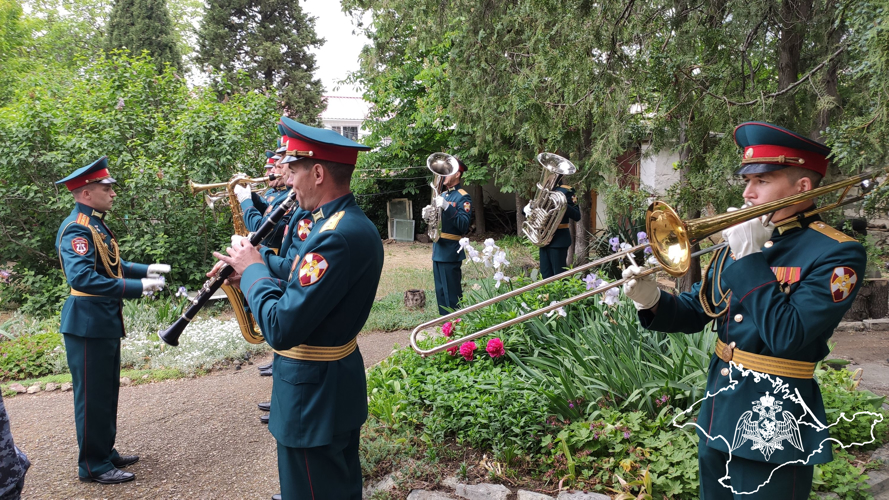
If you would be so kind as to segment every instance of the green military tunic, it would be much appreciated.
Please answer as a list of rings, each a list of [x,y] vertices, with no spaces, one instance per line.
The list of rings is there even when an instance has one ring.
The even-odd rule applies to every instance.
[[[297,204],[289,215],[289,221],[284,228],[280,251],[276,253],[269,247],[260,247],[259,251],[272,277],[289,281],[293,262],[298,254],[302,243],[309,235],[314,225],[310,212],[301,209]]]
[[[378,231],[357,205],[352,193],[328,202],[311,213],[312,225],[291,266],[292,278],[289,282],[273,277],[266,265],[253,264],[243,272],[241,288],[269,345],[276,350],[273,371],[273,389],[269,428],[278,443],[279,469],[283,498],[310,498],[312,492],[316,498],[361,498],[361,475],[358,457],[358,430],[367,417],[367,394],[363,359],[358,348],[337,361],[311,361],[289,357],[290,350],[298,346],[340,347],[350,344],[364,325],[374,300],[383,265],[383,250]]]
[[[777,229],[761,251],[735,261],[727,249],[715,255],[703,293],[712,312],[726,312],[714,323],[720,340],[744,352],[795,361],[818,362],[829,353],[828,340],[861,288],[866,259],[865,251],[859,243],[823,223],[817,215],[783,231]],[[829,425],[816,379],[767,376],[745,373],[714,355],[710,362],[706,397],[701,405],[697,422],[700,445],[702,498],[732,498],[730,491],[716,481],[725,474],[725,464],[730,450],[732,461],[729,472],[736,492],[751,491],[768,478],[750,471],[768,472],[791,462],[803,467],[782,467],[757,495],[738,495],[734,498],[790,498],[795,490],[806,499],[811,483],[812,465],[832,461],[828,430],[815,422]],[[675,296],[662,291],[655,316],[649,311],[640,311],[640,319],[644,327],[657,331],[692,333],[702,331],[711,320],[699,300],[700,282],[689,292]]]
[[[539,253],[541,274],[544,279],[560,273],[567,269],[567,257],[568,249],[573,243],[570,233],[569,220],[579,221],[581,217],[580,211],[576,204],[575,190],[570,185],[560,185],[553,190],[563,193],[567,202],[565,213],[550,243],[540,248]]]
[[[72,212],[62,223],[58,232],[56,247],[65,276],[72,290],[62,309],[60,331],[64,334],[69,368],[72,374],[77,438],[80,451],[78,460],[80,477],[96,477],[113,468],[111,461],[120,457],[114,448],[120,376],[120,340],[124,335],[121,299],[141,297],[142,293],[141,279],[147,275],[148,265],[123,261],[116,252],[117,244],[113,234],[103,222],[104,214],[77,202]]]
[[[460,183],[441,194],[446,203],[441,212],[441,234],[439,240],[433,244],[433,266],[436,297],[440,314],[444,315],[456,309],[462,296],[462,288],[461,284],[462,276],[461,264],[465,257],[465,252],[460,250],[459,240],[468,232],[471,222],[472,200],[468,193],[463,189]]]

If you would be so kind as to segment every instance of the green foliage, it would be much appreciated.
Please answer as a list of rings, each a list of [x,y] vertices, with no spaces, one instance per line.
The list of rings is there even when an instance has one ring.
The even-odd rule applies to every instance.
[[[39,274],[32,270],[18,265],[10,275],[8,282],[0,284],[0,303],[9,305],[20,304],[16,311],[25,314],[40,316],[46,316],[57,310],[71,292],[60,269],[53,269],[47,274]]]
[[[61,355],[61,335],[55,332],[45,332],[36,334],[17,337],[0,343],[0,379],[6,380],[30,378],[50,374],[53,363],[49,358]]]
[[[855,456],[844,450],[834,449],[834,461],[824,464],[819,464],[815,466],[812,491],[810,495],[811,500],[822,498],[815,492],[831,492],[837,494],[841,499],[850,500],[865,500],[874,498],[867,491],[871,486],[867,483],[868,477],[855,463],[859,461]]]
[[[314,18],[306,15],[297,0],[211,0],[203,14],[198,34],[198,47],[197,63],[210,68],[218,74],[214,78],[216,87],[220,94],[227,96],[235,89],[276,89],[284,109],[290,117],[310,125],[316,125],[324,105],[321,98],[323,90],[320,80],[313,77],[316,67],[315,56],[310,51],[325,42],[315,33]]]
[[[873,443],[863,446],[859,449],[872,449],[880,446],[889,440],[889,413],[881,407],[886,400],[886,396],[878,396],[867,390],[857,390],[858,380],[855,374],[844,369],[817,370],[816,376],[819,382],[826,411],[826,426],[840,420],[830,431],[830,436],[847,446],[853,443],[865,443],[872,440],[872,436],[877,440]],[[882,422],[876,423],[880,419],[863,412],[877,413],[883,415]],[[843,413],[846,418],[840,418]]]
[[[14,263],[12,283],[23,283],[21,305],[50,314],[61,305],[57,302],[48,307],[47,301],[58,298],[58,258],[54,247],[58,225],[71,209],[74,202],[65,189],[51,183],[103,155],[109,156],[109,167],[118,183],[116,204],[105,220],[118,239],[124,259],[135,262],[164,262],[172,265],[169,287],[184,284],[193,287],[205,280],[204,274],[216,262],[210,253],[225,246],[232,229],[230,212],[214,213],[188,191],[188,181],[213,182],[230,178],[234,173],[261,170],[264,150],[274,142],[275,98],[254,92],[232,94],[226,102],[219,102],[213,93],[200,88],[189,90],[170,68],[158,76],[153,61],[145,56],[131,57],[124,53],[116,53],[87,64],[68,80],[49,80],[0,110],[0,194],[6,202],[0,208],[0,224],[5,236],[0,243],[0,255]],[[212,154],[206,154],[208,144],[213,144]],[[31,300],[41,301],[35,306],[27,306]]]
[[[172,24],[165,0],[115,0],[106,28],[106,50],[125,49],[136,55],[145,51],[154,59],[158,72],[162,73],[165,64],[169,64],[174,68],[181,71],[182,67],[181,56],[173,33]]]

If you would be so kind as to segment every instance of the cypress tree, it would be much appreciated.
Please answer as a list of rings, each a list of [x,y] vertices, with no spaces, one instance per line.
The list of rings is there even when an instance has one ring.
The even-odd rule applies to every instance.
[[[105,45],[107,50],[127,48],[135,56],[147,49],[161,71],[164,63],[169,63],[177,69],[182,70],[181,55],[176,43],[172,23],[167,8],[165,0],[116,0],[111,13],[107,27]]]
[[[315,32],[314,19],[304,13],[297,0],[208,0],[207,8],[198,32],[198,54],[196,60],[199,64],[208,66],[236,85],[253,89],[273,88],[277,90],[284,111],[295,119],[308,124],[318,124],[323,105],[321,95],[323,90],[320,80],[312,77],[316,67],[315,56],[309,52],[310,48],[319,46],[324,42]]]

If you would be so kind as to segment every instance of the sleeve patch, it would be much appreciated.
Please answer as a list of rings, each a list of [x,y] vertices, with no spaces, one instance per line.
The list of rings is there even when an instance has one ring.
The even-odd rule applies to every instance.
[[[470,212],[471,210],[471,203],[469,202],[464,202],[463,207],[466,212]]]
[[[327,220],[324,225],[319,232],[319,233],[330,230],[335,230],[338,224],[345,214],[344,210],[336,213]]]
[[[808,227],[840,243],[854,241],[858,241],[853,238],[823,222],[818,221],[811,224]]]
[[[90,217],[85,214],[81,213],[79,213],[76,219],[76,223],[81,224],[79,225],[89,226],[90,224]]]
[[[71,242],[74,252],[80,255],[85,255],[89,250],[89,243],[87,239],[83,237],[75,237]]]
[[[303,260],[299,270],[298,277],[301,286],[305,287],[317,283],[323,276],[328,268],[328,263],[319,253],[308,253]]]
[[[468,193],[463,189],[459,189],[458,191],[461,195],[466,196],[468,196]]]
[[[857,282],[857,276],[854,270],[848,267],[836,267],[833,272],[830,281],[830,288],[832,297],[834,302],[840,302],[847,298],[854,289]]]

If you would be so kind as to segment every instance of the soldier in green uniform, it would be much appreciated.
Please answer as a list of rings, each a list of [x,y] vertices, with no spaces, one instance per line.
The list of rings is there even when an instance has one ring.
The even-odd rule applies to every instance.
[[[569,220],[579,221],[581,217],[580,209],[576,206],[576,197],[574,189],[569,185],[561,185],[562,175],[556,182],[555,191],[560,192],[565,196],[567,203],[565,213],[549,244],[539,248],[540,267],[541,275],[544,279],[563,272],[567,269],[567,259],[568,249],[573,243],[570,233]],[[526,216],[530,214],[531,208],[530,202],[524,209]]]
[[[278,161],[266,165],[268,173],[277,175],[275,179],[268,182],[269,188],[261,198],[253,194],[249,186],[239,185],[234,188],[235,193],[242,208],[244,223],[248,231],[256,231],[268,217],[289,195],[290,190],[285,184],[285,179]],[[280,248],[284,230],[290,218],[284,216],[273,231],[261,243],[277,252]]]
[[[112,187],[115,182],[107,168],[107,157],[103,157],[55,183],[65,185],[72,193],[76,202],[71,214],[63,221],[57,235],[56,245],[61,265],[72,292],[62,309],[60,330],[64,336],[68,363],[72,377],[77,440],[79,445],[78,472],[82,481],[112,484],[133,480],[136,475],[119,470],[138,461],[138,456],[121,456],[114,448],[119,391],[121,338],[125,335],[122,316],[122,299],[136,298],[163,288],[165,279],[159,274],[171,271],[167,264],[138,264],[122,260],[116,240],[104,220],[107,211],[111,209],[116,195]]]
[[[471,222],[472,201],[470,195],[461,187],[462,173],[468,170],[466,165],[458,158],[459,171],[445,178],[444,183],[447,190],[433,200],[433,204],[423,208],[423,219],[427,218],[427,212],[441,208],[441,230],[440,237],[433,245],[433,268],[436,297],[440,314],[444,315],[455,310],[462,296],[462,262],[466,257],[459,244],[459,240],[468,232]]]
[[[300,159],[289,163],[293,187],[302,208],[310,212],[313,224],[294,259],[290,282],[273,278],[256,249],[240,241],[227,250],[228,255],[214,254],[241,274],[240,285],[269,345],[275,350],[272,407],[269,429],[278,442],[278,464],[282,498],[361,499],[362,481],[358,450],[360,428],[367,416],[366,381],[362,357],[355,338],[368,318],[382,271],[383,251],[379,233],[357,204],[348,186],[358,152],[370,149],[332,131],[306,126],[285,117],[281,120],[291,138],[288,155]]]
[[[808,499],[815,465],[833,460],[824,406],[817,381],[813,377],[815,363],[829,354],[828,339],[859,291],[867,257],[861,244],[822,222],[817,215],[805,217],[804,213],[815,207],[812,199],[778,210],[771,220],[780,221],[794,217],[794,221],[778,228],[757,218],[722,231],[728,246],[714,255],[703,278],[689,293],[674,295],[658,290],[652,279],[634,279],[624,285],[624,293],[635,302],[642,326],[656,331],[694,333],[702,330],[714,319],[719,339],[709,367],[707,393],[698,415],[700,490],[702,499]],[[750,122],[739,125],[734,132],[735,141],[743,150],[742,166],[737,172],[747,184],[743,195],[748,204],[755,206],[816,188],[827,169],[828,147],[773,124]],[[624,277],[636,276],[640,269],[634,265],[624,270]]]

